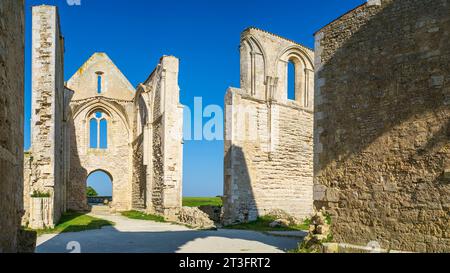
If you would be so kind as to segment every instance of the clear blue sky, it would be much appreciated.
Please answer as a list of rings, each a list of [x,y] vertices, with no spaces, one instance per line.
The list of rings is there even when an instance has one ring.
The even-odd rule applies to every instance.
[[[193,109],[194,97],[203,97],[203,105],[214,104],[223,106],[223,100],[226,89],[230,86],[239,87],[239,50],[240,33],[249,26],[254,26],[294,40],[312,48],[314,44],[313,33],[334,19],[366,0],[280,0],[276,1],[262,0],[115,0],[81,0],[81,6],[69,6],[65,0],[26,0],[26,19],[27,23],[26,48],[26,101],[25,148],[30,147],[31,77],[30,61],[31,55],[31,6],[43,4],[56,5],[60,8],[62,30],[66,40],[65,69],[65,80],[69,79],[74,72],[95,52],[106,52],[134,86],[144,81],[156,65],[161,55],[174,55],[180,59],[180,74],[181,102]],[[184,168],[183,187],[185,196],[210,196],[221,195],[223,191],[223,142],[187,141],[184,146]],[[110,195],[110,185],[103,181],[104,177],[100,175],[90,179],[101,194]]]

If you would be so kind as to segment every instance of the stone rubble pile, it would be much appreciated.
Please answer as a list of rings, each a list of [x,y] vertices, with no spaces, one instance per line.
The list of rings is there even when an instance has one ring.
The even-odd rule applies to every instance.
[[[210,219],[209,216],[198,208],[186,207],[182,207],[177,214],[177,222],[181,224],[187,225],[190,227],[198,229],[215,229],[216,227],[213,220]]]

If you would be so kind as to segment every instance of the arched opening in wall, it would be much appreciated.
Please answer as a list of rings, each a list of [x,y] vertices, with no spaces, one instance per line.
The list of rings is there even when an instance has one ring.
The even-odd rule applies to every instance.
[[[108,124],[107,115],[100,111],[96,111],[90,118],[89,127],[89,147],[92,149],[108,149]]]
[[[287,70],[288,68],[287,75],[287,92],[288,100],[296,100],[296,68],[294,63],[291,59],[288,63],[288,65]]]
[[[97,79],[97,92],[98,94],[102,94],[103,92],[103,72],[99,72],[101,71],[97,72],[96,71]]]
[[[87,184],[87,190],[86,195],[88,200],[88,204],[92,206],[93,205],[107,205],[113,201],[113,181],[112,177],[109,173],[102,170],[98,170],[89,174],[86,182]]]
[[[145,100],[144,99],[141,95],[139,98],[138,104],[139,102],[138,115],[138,124],[137,131],[138,135],[140,135],[143,133],[144,129],[148,122],[148,111]]]

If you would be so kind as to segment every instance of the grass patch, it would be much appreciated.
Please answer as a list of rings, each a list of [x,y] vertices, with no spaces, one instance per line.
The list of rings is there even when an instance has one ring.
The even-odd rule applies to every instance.
[[[210,206],[216,206],[221,207],[223,206],[222,199],[219,197],[183,197],[183,206],[187,207],[191,207]]]
[[[163,216],[154,215],[150,214],[146,214],[142,212],[136,211],[126,211],[121,213],[122,215],[123,216],[131,219],[142,220],[152,221],[159,222],[166,222]]]
[[[109,221],[89,216],[84,213],[69,212],[64,214],[61,218],[59,223],[56,227],[52,229],[48,229],[36,230],[38,236],[45,234],[54,234],[72,232],[78,232],[82,231],[100,229],[105,226],[112,226],[115,224]]]
[[[270,224],[276,220],[278,220],[274,217],[270,216],[262,216],[257,219],[257,220],[252,222],[233,225],[227,226],[223,228],[230,229],[247,230],[267,232],[268,231],[304,231],[309,229],[310,221],[311,220],[305,220],[304,224],[298,225],[294,225],[287,227],[280,227],[274,228],[270,227]]]

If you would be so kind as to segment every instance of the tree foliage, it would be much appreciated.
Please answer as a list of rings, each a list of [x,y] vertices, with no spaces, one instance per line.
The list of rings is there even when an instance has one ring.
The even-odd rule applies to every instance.
[[[97,197],[98,195],[98,194],[95,189],[89,186],[88,188],[87,186],[87,196],[90,197]]]

